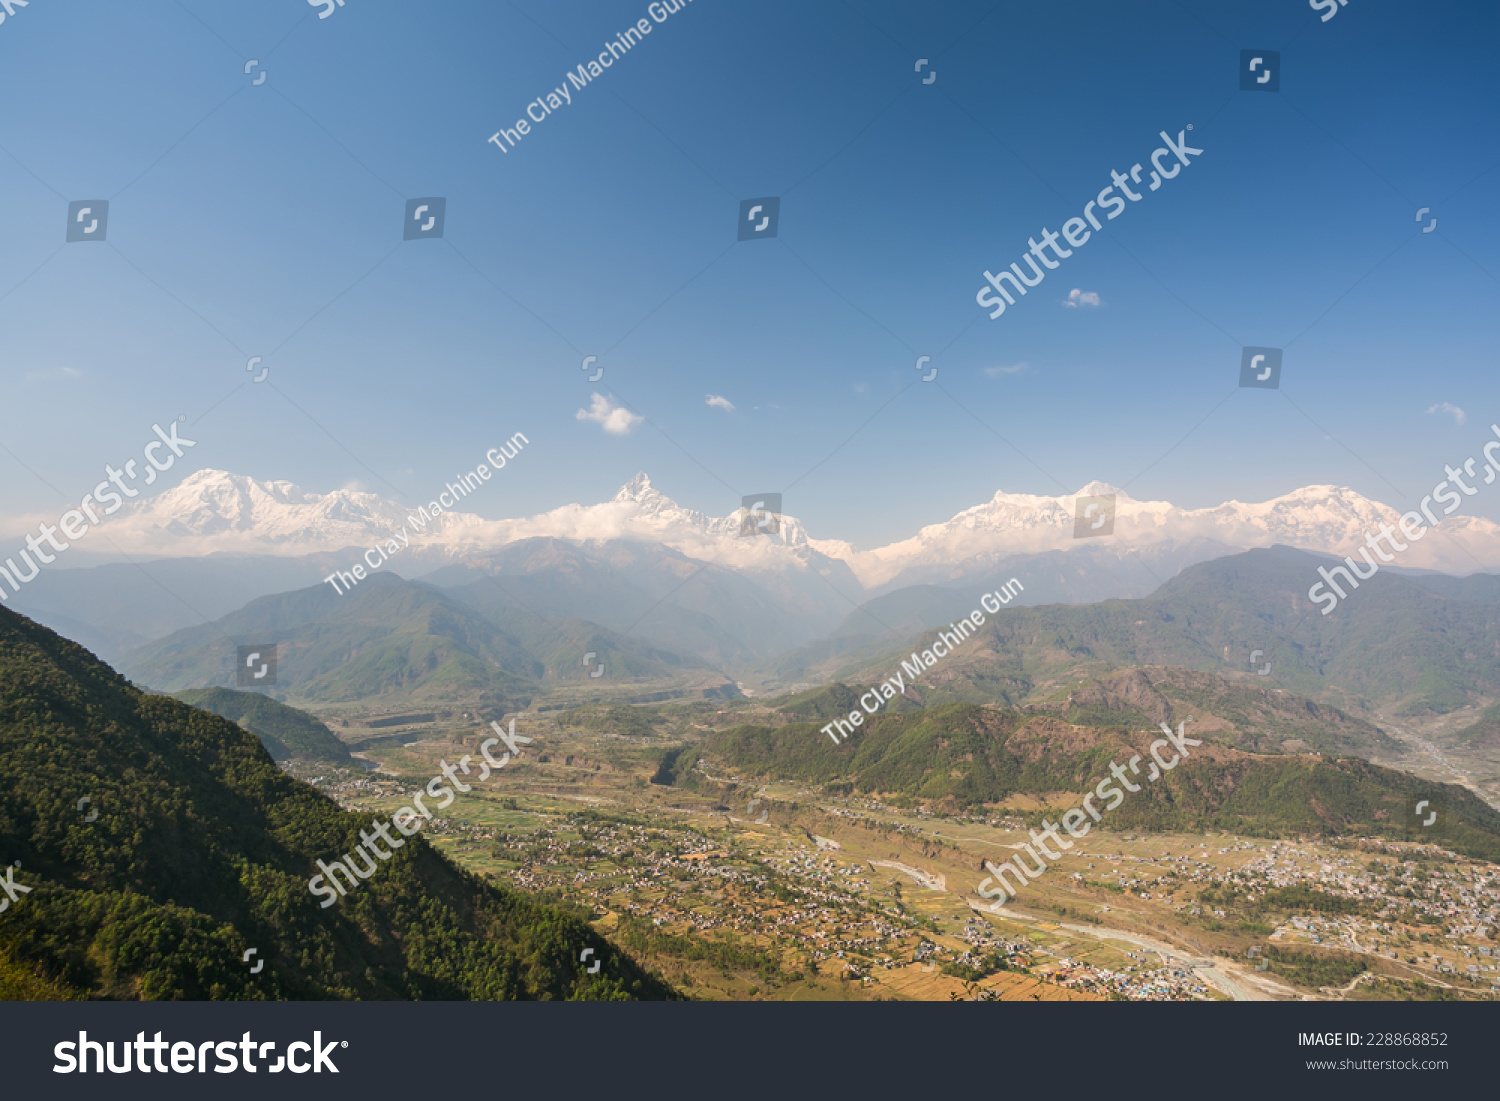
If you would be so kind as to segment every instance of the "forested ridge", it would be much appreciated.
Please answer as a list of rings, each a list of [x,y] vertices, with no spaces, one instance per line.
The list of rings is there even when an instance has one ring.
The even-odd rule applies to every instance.
[[[674,997],[672,990],[571,915],[458,869],[416,835],[341,901],[325,910],[307,888],[318,858],[331,861],[355,849],[373,819],[344,811],[324,795],[280,772],[256,737],[227,720],[165,696],[144,694],[81,647],[0,607],[0,864],[11,865],[15,883],[31,887],[0,914],[0,989],[9,996],[220,999],[625,999]],[[593,976],[578,961],[586,946],[603,965]]]

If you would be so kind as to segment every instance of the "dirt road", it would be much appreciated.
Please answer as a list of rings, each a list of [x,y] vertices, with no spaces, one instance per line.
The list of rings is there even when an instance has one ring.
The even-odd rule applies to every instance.
[[[1070,932],[1102,939],[1121,940],[1157,953],[1180,963],[1207,983],[1236,1001],[1266,1001],[1275,1000],[1267,990],[1254,988],[1265,984],[1258,982],[1252,986],[1247,976],[1228,967],[1223,961],[1196,956],[1169,944],[1142,935],[1063,923],[1060,927]],[[1294,994],[1292,990],[1286,989],[1285,994]]]
[[[938,891],[947,891],[945,876],[925,872],[920,869],[902,863],[887,861],[866,861],[873,867],[886,867],[893,868],[908,876],[926,889]]]

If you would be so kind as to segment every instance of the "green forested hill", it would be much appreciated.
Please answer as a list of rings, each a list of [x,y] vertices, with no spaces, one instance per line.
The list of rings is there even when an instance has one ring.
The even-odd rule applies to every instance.
[[[18,863],[16,882],[32,888],[0,915],[0,981],[27,996],[63,996],[70,992],[114,998],[263,999],[285,998],[550,999],[671,997],[672,991],[604,941],[580,920],[507,888],[489,886],[445,861],[417,834],[344,899],[325,909],[307,887],[317,859],[334,860],[355,849],[372,819],[343,811],[321,793],[282,774],[255,737],[227,720],[170,698],[143,694],[88,652],[6,609],[0,609],[0,863]],[[585,946],[605,965],[591,977],[577,961]],[[266,964],[257,975],[243,957],[251,947]]]
[[[275,643],[278,648],[277,688],[293,699],[323,702],[378,701],[381,706],[462,699],[500,712],[524,707],[544,681],[589,684],[589,670],[581,659],[592,650],[616,678],[663,680],[689,673],[703,674],[705,663],[668,654],[585,621],[544,619],[523,609],[471,607],[439,588],[379,572],[341,596],[325,585],[260,598],[215,622],[185,629],[128,653],[123,668],[134,681],[168,692],[233,683],[236,643]]]
[[[177,699],[235,722],[258,737],[275,761],[296,757],[351,765],[352,759],[345,744],[313,715],[275,700],[259,692],[243,692],[225,688],[183,690],[174,694]]]
[[[1172,666],[1144,666],[1066,682],[1046,692],[1033,691],[1030,703],[1013,709],[1023,715],[1048,714],[1074,725],[1152,729],[1162,722],[1176,723],[1192,715],[1200,738],[1256,753],[1306,752],[1395,760],[1409,752],[1406,746],[1370,723],[1272,684],[1267,677],[1231,677]],[[799,722],[820,725],[857,709],[860,690],[839,681],[825,686],[774,699],[757,701],[761,713],[738,721],[773,726]],[[918,683],[905,695],[897,695],[881,708],[886,716],[921,709],[915,698],[923,697],[937,707],[959,687],[971,691],[975,683],[960,672],[944,679],[945,668],[934,670],[933,684]]]
[[[1060,808],[1070,806],[1109,773],[1111,762],[1127,763],[1133,754],[1142,753],[1159,732],[1070,724],[1057,719],[964,704],[948,704],[923,711],[871,718],[849,741],[836,747],[814,721],[777,727],[741,726],[709,736],[701,746],[676,756],[669,771],[678,783],[701,784],[693,766],[704,760],[713,774],[847,786],[854,792],[917,797],[955,808],[1002,801],[1015,794],[1035,795]],[[1434,841],[1460,852],[1500,863],[1500,814],[1464,788],[1438,785],[1357,759],[1298,754],[1254,754],[1206,740],[1154,785],[1145,783],[1107,816],[1113,827],[1164,830],[1225,830],[1256,835],[1347,834]],[[1448,817],[1442,834],[1406,838],[1408,806],[1436,792],[1446,800]]]
[[[1443,713],[1500,695],[1500,605],[1487,599],[1489,588],[1479,583],[1436,589],[1387,570],[1374,575],[1325,617],[1306,595],[1329,559],[1280,546],[1200,563],[1175,576],[1149,597],[1092,604],[1002,608],[931,675],[921,679],[916,690],[922,702],[1026,703],[1057,685],[1141,665],[1173,666],[1227,675],[1252,676],[1249,655],[1257,649],[1271,670],[1261,683],[1347,706],[1368,700],[1404,713]],[[871,683],[890,674],[900,659],[930,645],[937,633],[929,631],[897,644],[843,658],[841,668],[824,671],[854,683]]]
[[[276,643],[278,650],[277,686],[290,697],[323,702],[345,702],[353,700],[416,701],[432,698],[476,698],[493,707],[514,707],[534,694],[533,675],[541,672],[526,648],[477,613],[460,607],[438,590],[379,572],[342,596],[325,585],[260,598],[212,623],[184,629],[125,655],[124,671],[135,681],[164,692],[233,684],[237,643]]]

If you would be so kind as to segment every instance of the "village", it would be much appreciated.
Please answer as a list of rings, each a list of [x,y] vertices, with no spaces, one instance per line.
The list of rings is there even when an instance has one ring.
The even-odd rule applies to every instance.
[[[1172,954],[1069,935],[1054,922],[1023,926],[1027,904],[1089,916],[1093,923],[1168,914],[1188,939],[1232,934],[1249,947],[1211,948],[1251,971],[1280,970],[1300,952],[1336,952],[1366,961],[1336,991],[1302,975],[1300,987],[1352,996],[1381,975],[1475,998],[1500,994],[1500,868],[1455,857],[1434,846],[1369,840],[1307,841],[1099,835],[1092,847],[1075,847],[1052,892],[996,913],[951,891],[943,876],[900,861],[855,857],[830,838],[687,807],[616,807],[597,797],[482,793],[466,797],[422,828],[429,841],[460,863],[498,882],[582,906],[605,934],[641,923],[652,930],[651,950],[691,953],[693,941],[735,947],[717,957],[755,959],[760,989],[814,978],[856,985],[867,996],[886,996],[896,975],[910,969],[966,982],[972,999],[988,1000],[984,987],[998,973],[1024,973],[1051,987],[1116,1000],[1205,1000],[1225,995]],[[868,798],[823,802],[821,815],[914,849],[959,854],[951,832],[959,827],[1018,832],[1024,820],[1010,813],[947,817],[918,808],[905,812]],[[387,774],[342,770],[307,778],[350,809],[377,814],[409,796],[407,786]]]

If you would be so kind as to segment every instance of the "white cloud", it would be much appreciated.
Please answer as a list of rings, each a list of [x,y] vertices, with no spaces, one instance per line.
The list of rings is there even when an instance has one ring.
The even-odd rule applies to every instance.
[[[1022,362],[1010,366],[998,365],[984,368],[982,373],[989,377],[994,378],[1010,375],[1014,375],[1026,372],[1029,368],[1028,364]]]
[[[862,382],[851,384],[853,391],[861,395],[869,393],[869,384]]]
[[[1081,307],[1092,308],[1098,307],[1101,303],[1099,293],[1090,291],[1086,292],[1074,287],[1070,292],[1067,300],[1062,303],[1066,308],[1077,308]]]
[[[622,406],[615,405],[610,399],[596,392],[591,395],[591,408],[586,411],[581,409],[577,411],[576,418],[581,421],[592,421],[600,424],[607,433],[622,435],[627,434],[638,424],[643,421],[643,417]]]
[[[1457,425],[1461,427],[1466,423],[1467,416],[1464,410],[1446,401],[1432,405],[1427,411],[1428,414],[1440,413],[1449,413],[1453,415]]]
[[[30,382],[61,378],[70,379],[82,377],[83,373],[80,369],[67,366],[60,366],[46,369],[29,371],[24,375],[25,380]]]
[[[720,395],[713,395],[711,394],[706,396],[706,404],[711,407],[720,408],[727,412],[735,409],[734,404],[724,397]]]

